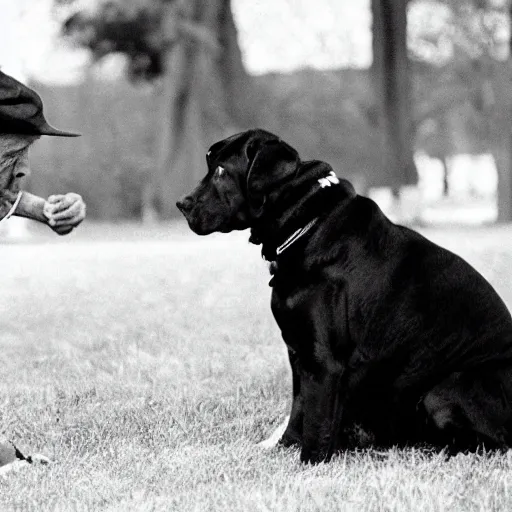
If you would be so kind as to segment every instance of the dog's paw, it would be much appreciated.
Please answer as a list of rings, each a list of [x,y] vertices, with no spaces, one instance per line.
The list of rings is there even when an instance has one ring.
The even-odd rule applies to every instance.
[[[327,451],[308,450],[303,448],[301,451],[300,458],[301,462],[307,464],[318,464],[323,462],[327,462],[331,459],[331,455],[329,455]]]
[[[284,433],[289,422],[290,417],[288,415],[283,422],[277,427],[270,437],[258,443],[257,446],[264,449],[270,449],[276,446],[279,442]]]
[[[301,447],[302,445],[302,439],[300,435],[296,433],[285,432],[283,436],[278,443],[279,446],[284,448]]]
[[[329,446],[325,444],[323,445],[315,443],[314,445],[303,445],[301,450],[300,457],[301,462],[308,464],[317,464],[323,462],[328,462],[331,460],[333,453]]]

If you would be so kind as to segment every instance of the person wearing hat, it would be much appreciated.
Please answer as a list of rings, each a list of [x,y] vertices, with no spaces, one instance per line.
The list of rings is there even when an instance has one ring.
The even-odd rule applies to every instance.
[[[53,195],[46,199],[21,190],[21,182],[31,173],[28,161],[28,150],[32,143],[44,135],[48,136],[75,137],[80,135],[59,130],[51,126],[44,117],[42,100],[36,92],[0,70],[0,223],[13,215],[27,218],[48,224],[57,234],[64,235],[69,233],[84,220],[86,213],[86,206],[80,195],[72,193]]]
[[[31,144],[43,135],[51,136],[72,137],[79,135],[54,129],[44,118],[42,100],[36,92],[13,78],[0,71],[0,223],[12,215],[33,219],[49,225],[56,233],[63,235],[68,234],[84,220],[86,212],[86,206],[80,195],[73,193],[49,196],[48,200],[21,190],[21,181],[30,174],[28,159],[28,150]],[[50,460],[41,455],[26,456],[9,440],[0,436],[0,476],[36,462],[47,464]]]

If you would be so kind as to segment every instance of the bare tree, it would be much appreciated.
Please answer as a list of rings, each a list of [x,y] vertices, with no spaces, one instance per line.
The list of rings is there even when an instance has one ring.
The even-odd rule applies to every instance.
[[[505,61],[498,63],[494,62],[494,78],[496,102],[492,122],[496,137],[496,145],[493,152],[495,157],[498,173],[499,184],[498,189],[498,222],[512,222],[512,132],[510,121],[512,114],[512,39],[509,35],[509,48],[508,57]],[[512,23],[512,2],[508,2],[509,23]]]
[[[392,169],[390,186],[396,191],[403,185],[415,184],[417,180],[417,173],[413,157],[413,142],[414,132],[410,68],[407,50],[407,0],[372,0],[373,30],[373,58],[372,73],[379,112],[379,120],[385,151],[385,164]]]
[[[132,78],[154,81],[159,103],[159,118],[154,120],[157,127],[156,168],[143,193],[143,217],[154,218],[153,212],[166,219],[176,214],[175,202],[205,171],[204,155],[208,146],[229,133],[264,123],[265,109],[258,100],[259,92],[243,66],[230,0],[179,0],[167,1],[133,0],[126,2],[112,1],[100,3],[94,12],[77,11],[65,21],[64,32],[82,45],[89,47],[97,58],[111,52],[124,52],[130,59],[129,71]]]

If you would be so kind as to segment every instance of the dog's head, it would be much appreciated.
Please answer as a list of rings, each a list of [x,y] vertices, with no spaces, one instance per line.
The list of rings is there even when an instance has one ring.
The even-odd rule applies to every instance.
[[[254,221],[261,216],[266,198],[294,175],[300,162],[298,154],[293,148],[281,140],[277,136],[263,130],[255,129],[234,135],[211,146],[206,156],[208,170],[207,174],[192,192],[177,202],[177,206],[185,216],[191,229],[197,234],[206,235],[215,232],[229,232],[233,230],[242,230],[253,226]]]

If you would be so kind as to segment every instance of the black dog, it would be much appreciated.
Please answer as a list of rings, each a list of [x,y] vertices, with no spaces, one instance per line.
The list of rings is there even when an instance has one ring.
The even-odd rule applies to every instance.
[[[349,182],[337,178],[328,164],[318,161],[301,162],[296,151],[273,134],[260,130],[250,130],[214,144],[207,153],[208,173],[195,190],[177,204],[194,232],[201,235],[251,228],[250,242],[262,245],[262,255],[272,263],[272,310],[288,348],[293,377],[293,402],[290,420],[281,441],[283,445],[300,444],[302,461],[328,460],[334,452],[360,443],[359,431],[378,446],[424,444],[449,447],[451,451],[509,447],[512,439],[512,318],[492,286],[464,260],[407,228],[393,224],[371,199],[357,195]]]

